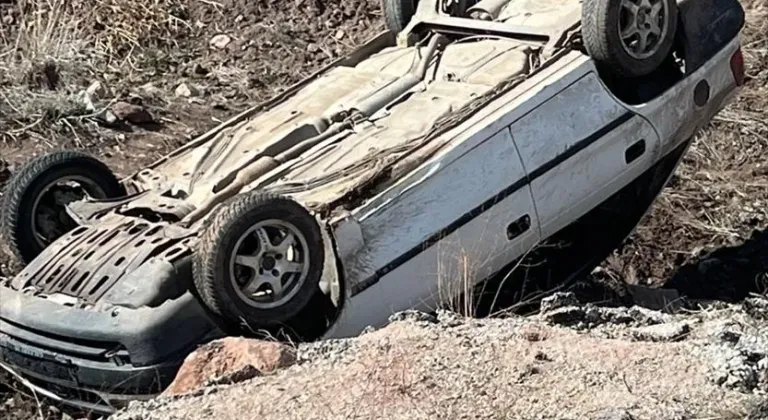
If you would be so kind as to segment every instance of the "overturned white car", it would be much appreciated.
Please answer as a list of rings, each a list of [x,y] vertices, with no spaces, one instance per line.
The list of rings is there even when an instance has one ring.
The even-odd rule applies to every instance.
[[[281,333],[303,340],[356,335],[368,326],[381,326],[393,312],[411,308],[429,310],[509,271],[533,251],[543,249],[547,259],[534,272],[551,284],[588,272],[630,233],[673,173],[695,133],[737,93],[745,79],[739,40],[745,14],[736,0],[486,0],[480,1],[384,0],[390,30],[276,98],[232,119],[121,182],[96,159],[73,151],[55,152],[28,163],[10,182],[4,205],[3,231],[27,267],[0,288],[0,365],[28,379],[41,393],[86,408],[107,412],[127,401],[157,393],[171,381],[181,361],[196,345],[223,334]]]

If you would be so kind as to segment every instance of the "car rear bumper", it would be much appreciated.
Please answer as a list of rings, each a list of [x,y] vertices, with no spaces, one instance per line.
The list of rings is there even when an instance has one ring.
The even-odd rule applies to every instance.
[[[188,293],[177,299],[154,308],[114,308],[104,311],[87,310],[65,306],[40,298],[26,295],[0,285],[0,367],[20,377],[24,384],[57,401],[91,411],[109,413],[133,400],[148,398],[157,394],[170,384],[184,359],[197,345],[222,335],[194,297]]]

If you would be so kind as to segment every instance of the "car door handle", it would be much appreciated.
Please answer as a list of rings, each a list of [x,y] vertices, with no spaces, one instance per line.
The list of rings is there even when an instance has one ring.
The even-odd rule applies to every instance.
[[[531,225],[531,220],[530,216],[526,214],[512,223],[507,227],[507,238],[510,240],[517,238],[530,229]]]
[[[644,139],[642,139],[628,147],[625,151],[625,161],[627,165],[634,161],[640,157],[645,153],[646,149],[646,143]]]

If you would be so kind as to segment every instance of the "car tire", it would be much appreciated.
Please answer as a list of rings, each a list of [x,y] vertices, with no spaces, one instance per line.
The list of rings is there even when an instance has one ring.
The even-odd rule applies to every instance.
[[[675,43],[678,21],[678,8],[675,0],[650,0],[651,8],[638,6],[630,0],[584,0],[582,8],[582,34],[585,50],[600,68],[606,69],[620,76],[629,77],[639,77],[648,75],[658,68],[668,57]],[[654,25],[652,13],[656,7],[660,8],[658,25]],[[646,47],[642,46],[640,40],[646,38]]]
[[[277,195],[253,192],[234,197],[226,202],[207,224],[201,236],[193,261],[193,279],[196,292],[207,308],[221,321],[225,329],[232,329],[245,334],[286,325],[306,308],[319,288],[325,256],[320,227],[315,218],[302,206],[294,200]],[[288,248],[278,249],[289,234],[294,244],[290,262]],[[274,288],[276,278],[283,293],[276,295]],[[288,272],[289,263],[301,272]]]
[[[386,27],[393,32],[398,33],[405,28],[417,11],[418,0],[382,0],[382,6]]]
[[[125,189],[113,172],[103,163],[90,155],[77,151],[61,150],[47,153],[24,164],[8,182],[3,200],[2,211],[2,234],[10,245],[11,250],[23,264],[29,263],[51,243],[75,227],[76,222],[67,215],[63,206],[82,198],[86,195],[98,199],[116,198],[126,195]],[[80,184],[83,194],[64,202],[56,202],[54,195],[50,195],[57,183],[74,181]],[[37,225],[41,223],[45,213],[47,213],[48,236],[41,237]]]

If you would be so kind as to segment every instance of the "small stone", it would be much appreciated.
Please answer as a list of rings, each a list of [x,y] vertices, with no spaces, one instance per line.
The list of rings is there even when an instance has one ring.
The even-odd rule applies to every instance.
[[[636,339],[641,341],[662,342],[671,342],[678,341],[684,338],[690,333],[691,329],[689,324],[685,322],[679,322],[675,323],[670,323],[654,325],[636,328],[632,330],[632,334]]]
[[[244,16],[242,14],[238,14],[235,19],[235,23],[239,23],[243,21],[244,20]]]
[[[152,83],[148,83],[143,85],[138,89],[142,92],[142,94],[152,97],[162,97],[163,95],[163,91]]]
[[[414,310],[408,310],[400,312],[394,314],[389,317],[388,322],[391,323],[401,321],[410,321],[432,323],[437,323],[438,321],[436,317],[432,315],[422,312]]]
[[[537,342],[546,340],[549,336],[549,333],[544,327],[536,325],[527,325],[522,327],[520,331],[521,337],[527,341],[532,342]]]
[[[541,311],[542,313],[551,311],[562,307],[569,306],[573,306],[578,305],[578,301],[575,296],[572,292],[557,292],[541,300]]]
[[[174,94],[178,97],[194,97],[199,95],[199,90],[195,86],[185,83],[181,83],[176,89]]]
[[[440,324],[446,327],[450,328],[458,326],[463,324],[466,319],[456,312],[439,309],[437,312],[437,319]]]
[[[310,43],[307,47],[307,51],[310,53],[316,53],[320,51],[320,47],[316,44],[314,43]]]
[[[100,81],[95,81],[85,90],[92,98],[97,99],[103,98],[106,96],[107,92],[105,88]]]
[[[227,35],[223,34],[219,34],[210,39],[210,44],[211,46],[218,49],[223,49],[227,47],[230,43],[232,38]]]
[[[102,112],[99,116],[99,117],[105,124],[109,125],[113,125],[117,123],[119,119],[118,118],[113,112],[107,109]]]
[[[120,101],[114,104],[111,109],[117,119],[129,122],[133,124],[144,124],[153,122],[153,117],[143,106]]]
[[[343,30],[339,30],[334,34],[335,39],[340,40],[344,38],[345,37],[345,33]]]

